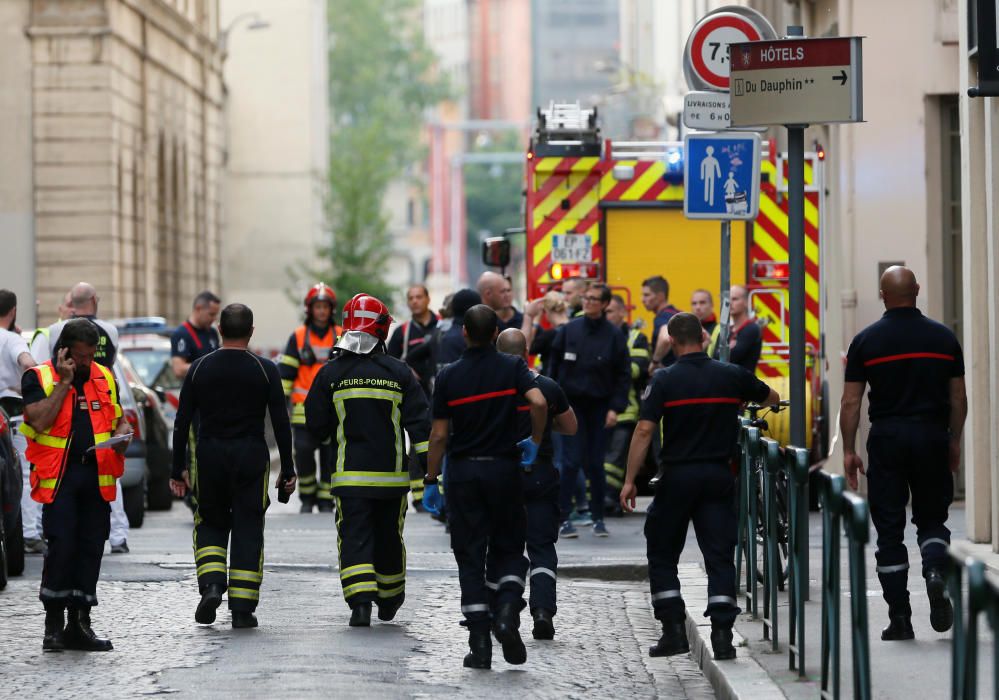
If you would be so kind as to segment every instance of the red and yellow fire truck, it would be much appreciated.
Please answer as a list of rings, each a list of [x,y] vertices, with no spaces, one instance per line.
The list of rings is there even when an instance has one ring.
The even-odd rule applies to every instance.
[[[640,319],[650,329],[652,317],[640,304],[641,280],[661,274],[670,282],[670,300],[680,309],[686,308],[693,291],[704,287],[720,300],[720,235],[718,222],[684,218],[683,145],[678,142],[618,142],[601,139],[595,110],[582,109],[578,104],[554,104],[538,113],[538,122],[526,158],[526,277],[528,298],[537,298],[573,275],[605,282],[628,301],[633,322]],[[731,282],[748,286],[752,308],[763,332],[763,354],[756,373],[775,387],[783,396],[788,396],[788,227],[785,162],[772,143],[765,143],[761,167],[759,215],[754,222],[732,223]],[[808,420],[813,427],[810,443],[820,452],[826,443],[826,422],[823,417],[822,291],[820,276],[820,221],[823,156],[821,151],[806,156],[806,340],[808,351]],[[776,436],[787,442],[786,412],[770,419]]]

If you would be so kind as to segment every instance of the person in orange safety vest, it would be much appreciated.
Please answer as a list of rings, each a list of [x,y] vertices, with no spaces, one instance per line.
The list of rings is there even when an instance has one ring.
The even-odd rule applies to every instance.
[[[332,289],[323,283],[318,283],[309,290],[304,301],[306,313],[305,323],[292,333],[278,363],[285,395],[290,397],[292,422],[301,512],[309,514],[317,505],[319,512],[333,512],[332,481],[333,459],[331,443],[318,443],[306,428],[305,421],[304,403],[314,379],[328,359],[342,330],[332,322],[337,298]],[[317,482],[315,453],[319,451],[319,477]]]
[[[26,458],[31,463],[30,482],[32,499],[43,504],[43,531],[48,543],[39,596],[46,609],[44,651],[72,650],[105,651],[113,649],[110,640],[97,638],[91,627],[90,608],[97,604],[96,589],[104,546],[110,532],[110,503],[116,499],[118,478],[124,473],[124,455],[132,429],[124,419],[118,397],[119,390],[112,371],[93,360],[100,340],[95,324],[82,318],[65,323],[53,359],[25,372],[22,378],[25,423],[20,427],[27,440]],[[111,445],[107,444],[114,437],[126,438]]]

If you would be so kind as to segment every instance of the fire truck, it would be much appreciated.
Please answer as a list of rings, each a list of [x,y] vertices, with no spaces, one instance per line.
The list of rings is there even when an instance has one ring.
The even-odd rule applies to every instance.
[[[596,109],[584,109],[577,103],[554,103],[537,113],[537,124],[526,155],[525,228],[526,289],[528,298],[537,298],[573,276],[604,282],[625,298],[633,322],[650,329],[653,316],[640,305],[641,280],[660,274],[670,282],[670,301],[683,310],[695,289],[708,289],[717,303],[720,298],[720,235],[718,222],[686,219],[683,213],[684,185],[684,155],[682,142],[624,142],[601,139]],[[785,397],[789,395],[788,227],[785,158],[766,140],[762,154],[759,216],[752,222],[732,222],[731,283],[747,285],[755,319],[762,326],[763,352],[756,373]],[[823,151],[806,154],[806,271],[807,419],[812,428],[808,443],[818,458],[825,452],[828,430],[822,335],[823,294],[820,275],[820,235]],[[774,436],[786,444],[790,433],[786,412],[769,417]]]

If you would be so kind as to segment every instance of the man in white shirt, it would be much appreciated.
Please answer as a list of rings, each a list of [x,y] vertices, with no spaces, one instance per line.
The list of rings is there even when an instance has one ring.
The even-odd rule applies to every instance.
[[[41,535],[41,505],[30,498],[29,472],[30,466],[24,458],[24,452],[27,446],[26,439],[17,429],[23,420],[23,403],[20,392],[21,375],[36,364],[29,351],[27,343],[20,334],[16,325],[17,299],[14,292],[0,288],[0,404],[9,416],[12,428],[12,441],[21,461],[23,485],[21,504],[22,526],[26,552],[43,553],[46,547]]]

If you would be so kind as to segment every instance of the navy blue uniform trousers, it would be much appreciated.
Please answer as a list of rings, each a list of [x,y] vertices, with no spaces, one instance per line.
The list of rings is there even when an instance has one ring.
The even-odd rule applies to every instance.
[[[937,423],[917,422],[898,419],[879,419],[872,427],[868,440],[868,496],[873,524],[877,532],[877,572],[891,615],[911,615],[907,585],[909,564],[907,547],[903,543],[907,505],[911,492],[912,506],[912,521],[917,529],[917,540],[921,553],[923,574],[930,568],[945,569],[951,532],[946,526],[949,507],[953,500],[953,478],[948,466],[949,436],[945,427]]]
[[[576,416],[578,427],[576,435],[565,437],[565,451],[560,490],[560,503],[563,521],[568,520],[575,491],[578,473],[581,469],[588,480],[590,496],[589,500],[591,515],[594,521],[603,519],[606,483],[604,465],[607,438],[606,421],[609,405],[607,401],[575,400],[569,399]]]
[[[514,460],[496,458],[475,460],[453,459],[448,472],[463,474],[460,481],[447,477],[445,488],[448,498],[448,514],[452,548],[458,568],[461,591],[461,610],[465,617],[467,626],[472,629],[489,629],[492,606],[519,601],[522,610],[528,562],[524,554],[527,524],[520,465]],[[487,568],[493,578],[487,586]]]
[[[702,553],[708,577],[708,604],[704,615],[711,618],[713,626],[731,627],[740,611],[736,604],[734,552],[737,538],[737,516],[733,505],[735,481],[728,464],[694,463],[683,465],[667,465],[658,484],[654,500],[648,511],[645,528],[652,600],[656,618],[664,622],[681,623],[685,620],[685,605],[681,593],[677,566],[685,543],[689,522],[693,521],[697,541]]]
[[[84,610],[97,604],[96,589],[104,547],[110,531],[110,505],[102,497],[99,490],[96,464],[67,464],[53,502],[43,506],[42,520],[43,532],[48,542],[48,550],[44,561],[39,599],[47,606],[67,606]]]
[[[544,609],[554,614],[557,610],[556,599],[557,566],[558,560],[556,548],[560,522],[559,499],[559,473],[551,463],[539,461],[534,464],[531,472],[524,472],[522,477],[525,509],[527,518],[526,549],[529,562],[528,579],[530,583],[529,606],[531,610]],[[487,587],[493,590],[499,577],[494,570],[495,562],[490,560],[487,570]]]

